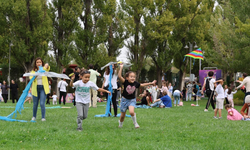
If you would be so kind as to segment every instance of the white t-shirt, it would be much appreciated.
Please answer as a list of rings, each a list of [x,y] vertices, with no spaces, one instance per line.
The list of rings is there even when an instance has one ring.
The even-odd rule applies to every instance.
[[[42,80],[42,76],[37,76],[37,85],[43,85]]]
[[[210,87],[211,91],[214,91],[214,83],[216,82],[214,78],[212,78],[209,82]]]
[[[58,89],[59,87],[61,92],[66,92],[66,86],[68,86],[67,82],[63,80],[61,80],[60,82],[59,80],[58,87]]]
[[[76,81],[74,84],[73,82],[73,86],[74,86],[76,90],[75,91],[76,102],[78,102],[86,104],[90,102],[90,88],[95,89],[93,90],[97,90],[99,89],[96,84],[90,81],[86,82],[88,83],[83,83],[82,80],[80,80]]]
[[[174,93],[176,93],[180,94],[181,92],[179,90],[175,90]]]
[[[226,98],[228,94],[227,95],[228,90],[227,88],[224,92],[224,94],[225,98]]]
[[[118,74],[114,73],[112,76],[111,82],[112,86],[112,89],[117,89],[117,80]],[[109,75],[106,75],[104,72],[105,84],[104,82],[104,87],[108,86],[109,82]]]
[[[96,71],[92,69],[89,69],[90,73],[90,80],[88,81],[91,81],[96,84],[97,78],[97,76],[101,76],[99,75],[101,74]]]
[[[223,98],[224,99],[225,98],[224,94],[224,90],[221,84],[218,84],[215,90],[217,94],[217,97],[215,98]]]
[[[53,101],[57,101],[57,95],[52,95]]]
[[[232,91],[231,94],[228,94],[227,92],[227,98],[229,99],[233,99],[233,95],[237,93],[237,91],[232,92],[234,91]]]

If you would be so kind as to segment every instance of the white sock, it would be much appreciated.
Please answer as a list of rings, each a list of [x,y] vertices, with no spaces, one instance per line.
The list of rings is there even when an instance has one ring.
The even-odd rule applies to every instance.
[[[123,126],[123,122],[120,122],[120,119],[119,122],[119,127],[122,127]]]
[[[136,124],[137,123],[136,118],[136,113],[134,113],[134,116],[131,116],[133,123]]]

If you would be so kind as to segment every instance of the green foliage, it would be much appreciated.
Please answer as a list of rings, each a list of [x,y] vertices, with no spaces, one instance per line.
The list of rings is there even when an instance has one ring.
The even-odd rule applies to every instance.
[[[3,42],[3,51],[7,52],[9,43],[11,43],[14,45],[11,49],[11,57],[17,61],[24,68],[26,72],[31,70],[34,59],[39,56],[42,57],[47,53],[48,41],[51,36],[52,27],[51,25],[52,23],[50,18],[48,15],[48,9],[46,4],[46,0],[22,0],[16,1],[12,0],[8,1],[1,0],[0,13],[1,17],[1,22],[3,26],[1,34],[1,38]]]
[[[234,97],[233,101],[234,99],[234,104],[237,105],[238,105],[242,106],[244,101],[245,93],[240,90],[238,90],[238,91],[235,95],[234,93]]]

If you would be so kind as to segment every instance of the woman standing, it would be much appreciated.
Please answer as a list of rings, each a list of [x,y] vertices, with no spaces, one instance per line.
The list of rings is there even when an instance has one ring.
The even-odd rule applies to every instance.
[[[113,91],[112,96],[112,102],[114,110],[114,115],[116,118],[117,114],[117,104],[116,100],[117,94],[117,83],[118,73],[117,66],[115,65],[111,66],[113,67],[113,73],[111,81]],[[104,74],[104,79],[102,87],[103,88],[106,90],[108,90],[109,84],[110,72],[110,68],[108,67],[110,66],[106,67],[106,70]],[[106,99],[108,99],[108,94],[106,94]],[[111,112],[111,106],[110,108],[110,114]]]
[[[36,120],[37,110],[39,100],[40,98],[40,104],[42,116],[42,121],[46,121],[45,116],[45,107],[46,95],[49,94],[49,85],[48,81],[47,76],[37,76],[35,80],[33,81],[32,86],[33,104],[33,115],[32,119],[33,121]],[[39,66],[42,66],[45,71],[49,71],[50,67],[47,62],[45,65],[43,61],[39,56],[35,61],[34,63],[34,67],[31,73],[34,73],[39,70]],[[33,76],[30,76],[30,80],[32,77]]]
[[[2,92],[2,96],[4,100],[4,103],[7,103],[8,97],[8,90],[9,86],[7,84],[5,80],[4,79],[2,86],[1,85]]]

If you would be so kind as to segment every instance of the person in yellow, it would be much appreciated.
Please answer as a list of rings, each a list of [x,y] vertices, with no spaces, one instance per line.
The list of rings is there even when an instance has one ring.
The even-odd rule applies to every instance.
[[[42,116],[42,121],[46,121],[45,116],[45,107],[46,95],[50,92],[49,90],[49,86],[47,76],[37,76],[35,80],[33,81],[32,86],[32,90],[31,90],[33,97],[33,115],[32,119],[33,121],[36,120],[37,111],[39,99],[40,99],[40,104]],[[49,71],[50,69],[50,67],[48,63],[44,64],[43,59],[39,57],[35,59],[33,70],[32,69],[31,73],[34,73],[39,70],[39,66],[42,66],[45,71]],[[30,80],[32,77],[34,76],[30,76]]]

